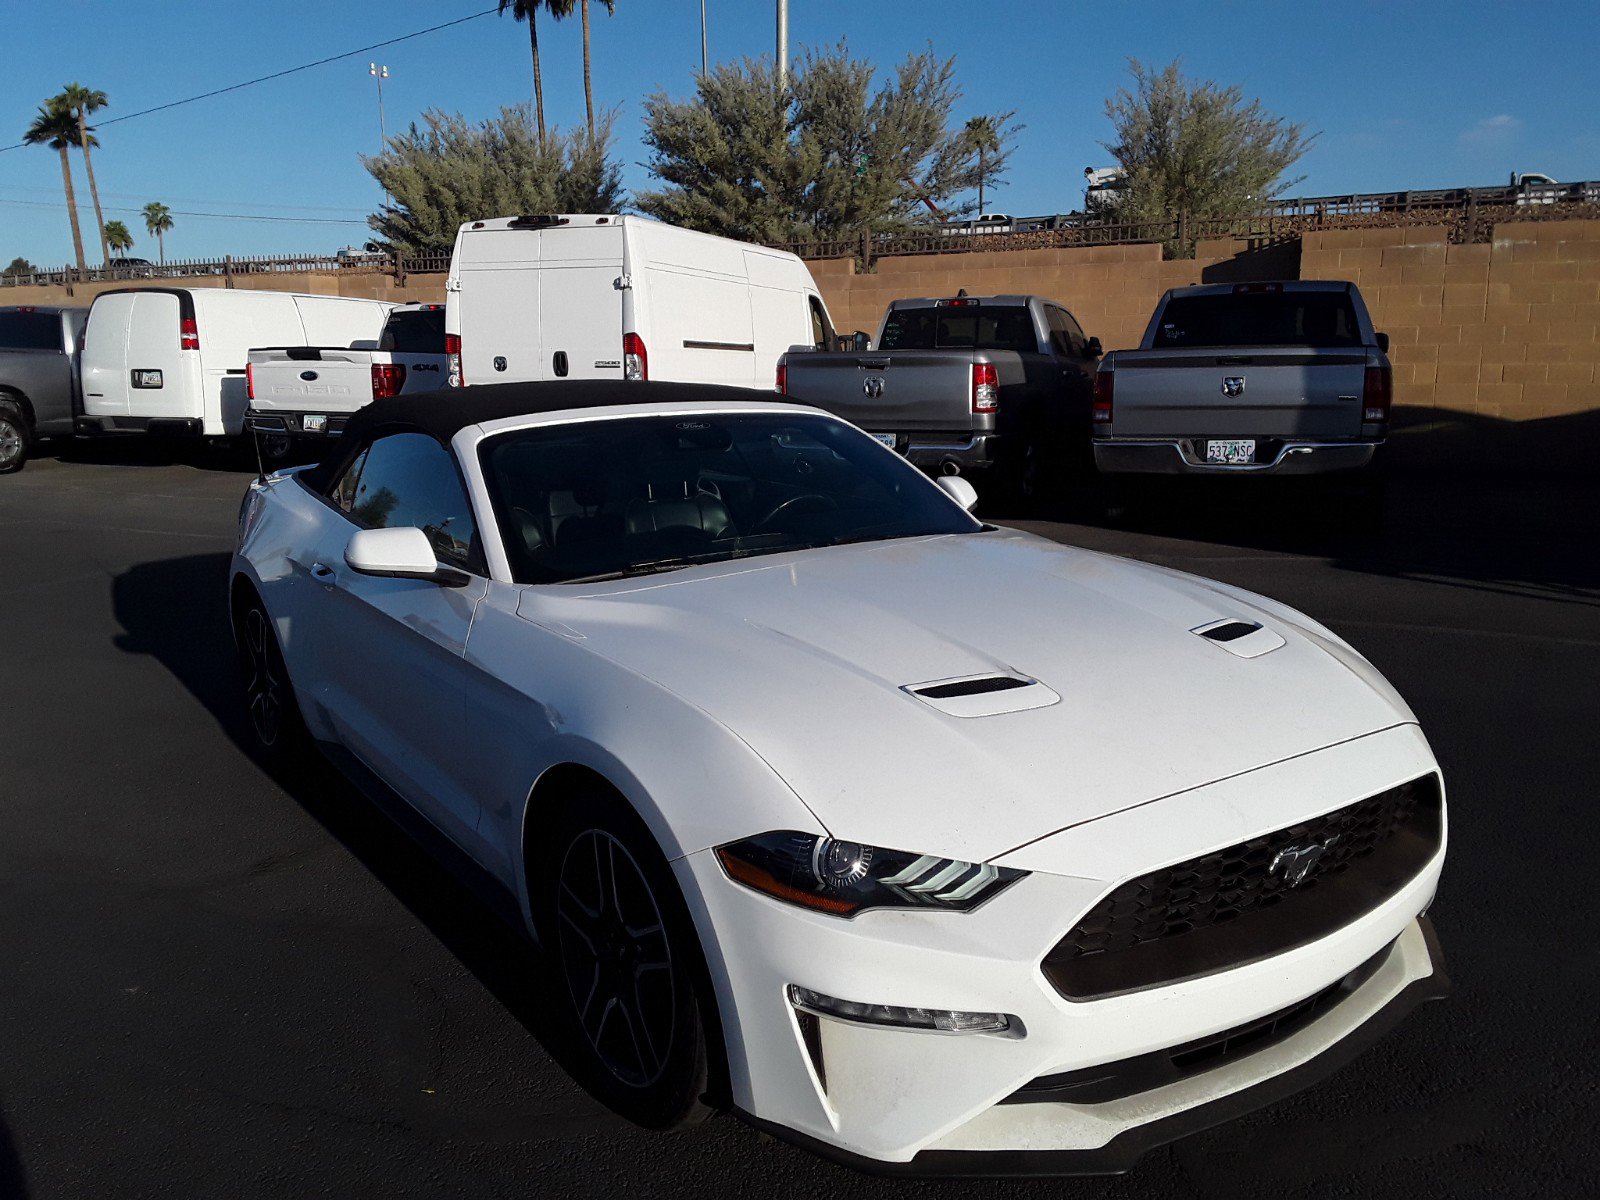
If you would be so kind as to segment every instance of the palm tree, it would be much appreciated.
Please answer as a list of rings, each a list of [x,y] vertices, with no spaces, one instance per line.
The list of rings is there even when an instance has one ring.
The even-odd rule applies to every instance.
[[[595,135],[594,111],[592,91],[590,42],[589,0],[581,0],[581,7],[583,42],[583,68],[588,132],[591,143]],[[608,16],[614,16],[615,0],[603,0],[608,12]]]
[[[516,21],[526,20],[528,25],[532,60],[538,135],[542,143],[546,136],[546,129],[543,105],[542,78],[536,24],[536,14],[540,8],[545,8],[555,18],[559,20],[571,15],[575,0],[499,0],[499,12],[502,16],[509,10]]]
[[[87,88],[76,81],[65,86],[59,97],[74,113],[78,127],[79,138],[77,144],[82,151],[100,238],[103,261],[108,258],[108,238],[89,152],[90,148],[98,145],[86,122],[88,116],[108,106],[108,100],[105,91]]]
[[[103,235],[110,250],[116,251],[120,254],[132,248],[134,240],[126,224],[119,220],[113,220],[105,224]]]
[[[23,135],[23,143],[31,145],[45,145],[59,152],[79,277],[86,276],[87,270],[68,153],[69,147],[78,144],[79,126],[75,116],[58,96],[40,106],[36,118]]]
[[[159,202],[149,202],[142,211],[148,233],[158,238],[160,264],[164,266],[164,233],[171,230],[174,223],[168,207]]]
[[[977,155],[978,161],[976,173],[978,192],[978,215],[985,213],[984,201],[985,186],[988,173],[986,156],[1000,151],[1001,145],[1000,131],[994,118],[980,115],[969,120],[963,130],[969,151]]]

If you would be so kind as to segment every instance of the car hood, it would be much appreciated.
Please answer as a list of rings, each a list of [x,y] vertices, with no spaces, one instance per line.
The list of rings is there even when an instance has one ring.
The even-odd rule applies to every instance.
[[[1193,577],[1007,530],[798,552],[607,584],[531,589],[518,609],[526,618],[557,629],[701,708],[753,747],[834,836],[882,846],[981,861],[1067,827],[1412,720],[1409,709],[1363,658],[1314,622],[1276,603]],[[935,681],[994,675],[1015,676],[1045,685],[935,701],[905,689]],[[1211,641],[1192,631],[1229,618],[1264,627],[1237,644]]]

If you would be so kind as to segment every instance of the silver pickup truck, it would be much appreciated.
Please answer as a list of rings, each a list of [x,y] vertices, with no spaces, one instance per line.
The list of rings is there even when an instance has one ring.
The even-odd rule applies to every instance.
[[[72,434],[75,409],[80,406],[78,367],[87,308],[38,305],[0,307],[0,475],[23,467],[36,437]]]
[[[1087,470],[1090,404],[1095,368],[1102,351],[1099,339],[1086,336],[1076,319],[1061,305],[1034,295],[969,296],[963,292],[954,297],[905,299],[892,302],[869,349],[839,352],[793,349],[779,360],[779,390],[793,398],[835,413],[879,438],[923,469],[944,474],[998,472],[1024,495],[1033,495],[1078,452]]]
[[[1158,305],[1138,350],[1113,352],[1102,361],[1095,382],[1093,452],[1101,473],[1206,474],[1306,474],[1365,468],[1385,437],[1393,392],[1387,335],[1375,332],[1356,285],[1338,281],[1288,281],[1180,288],[1168,291]]]

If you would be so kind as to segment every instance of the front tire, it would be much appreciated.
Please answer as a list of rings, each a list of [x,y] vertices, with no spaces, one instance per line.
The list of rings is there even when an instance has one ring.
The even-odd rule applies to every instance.
[[[639,816],[621,798],[598,787],[570,801],[552,833],[542,868],[529,872],[541,893],[537,909],[542,939],[554,969],[553,987],[592,1092],[612,1110],[647,1128],[666,1129],[692,1123],[707,1115],[708,1049],[699,983],[704,971],[693,926],[667,860]]]
[[[20,471],[29,457],[32,440],[30,426],[20,406],[15,401],[0,398],[0,475]]]

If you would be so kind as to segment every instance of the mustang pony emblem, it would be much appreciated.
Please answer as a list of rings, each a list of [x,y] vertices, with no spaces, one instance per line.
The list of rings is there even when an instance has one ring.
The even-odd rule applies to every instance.
[[[1315,865],[1339,838],[1337,834],[1321,842],[1287,847],[1276,855],[1270,864],[1268,874],[1281,877],[1286,886],[1292,888],[1300,885]]]

